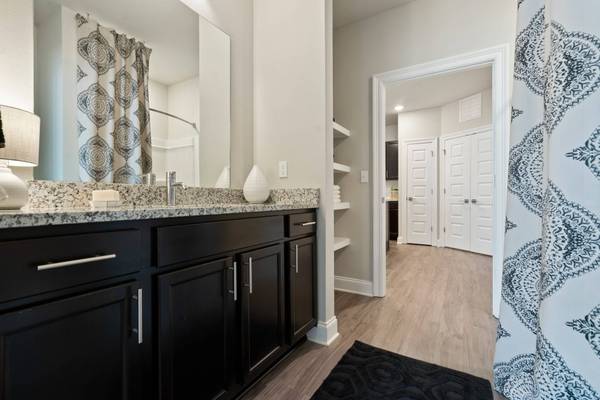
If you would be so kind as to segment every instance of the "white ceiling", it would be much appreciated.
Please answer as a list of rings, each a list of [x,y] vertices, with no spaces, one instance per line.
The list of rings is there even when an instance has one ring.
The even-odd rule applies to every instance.
[[[138,40],[143,41],[153,50],[150,60],[150,78],[158,82],[169,85],[191,78],[198,75],[199,66],[199,15],[185,5],[179,0],[35,0],[37,23],[47,15],[52,4],[61,4],[84,15],[89,12],[91,18],[97,19],[103,24],[134,37]]]
[[[333,20],[334,29],[375,15],[394,8],[398,7],[414,0],[333,0]]]
[[[397,112],[393,108],[399,104],[405,107],[402,112],[406,112],[437,107],[459,100],[492,87],[492,66],[486,66],[473,69],[437,75],[430,77],[404,81],[396,84],[386,86],[386,116],[387,124],[395,124]]]

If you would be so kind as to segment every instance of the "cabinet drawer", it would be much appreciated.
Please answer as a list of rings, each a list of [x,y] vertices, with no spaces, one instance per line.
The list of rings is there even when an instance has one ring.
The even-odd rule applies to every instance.
[[[0,302],[47,292],[136,272],[141,268],[141,236],[138,230],[117,231],[61,236],[0,242],[0,254],[2,258],[2,265],[0,269]]]
[[[244,248],[280,240],[284,237],[284,229],[283,216],[273,216],[269,217],[253,218],[238,220],[210,222],[195,224],[161,227],[157,228],[157,237],[156,258],[158,266],[165,266],[197,259]]]
[[[307,212],[309,213],[293,214],[287,216],[287,223],[286,232],[288,237],[292,237],[314,233],[316,232],[317,225],[316,224],[317,219],[315,212]]]

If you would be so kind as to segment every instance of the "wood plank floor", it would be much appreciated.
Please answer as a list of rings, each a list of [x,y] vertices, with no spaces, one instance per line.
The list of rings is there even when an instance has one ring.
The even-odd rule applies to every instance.
[[[387,296],[383,298],[371,298],[336,291],[335,306],[341,338],[329,347],[320,346],[309,342],[304,344],[267,376],[245,396],[243,400],[258,399],[275,399],[298,400],[309,399],[349,347],[357,340],[400,354],[465,372],[491,380],[496,321],[491,315],[491,298],[492,272],[491,257],[456,250],[410,245],[392,245],[388,255]]]

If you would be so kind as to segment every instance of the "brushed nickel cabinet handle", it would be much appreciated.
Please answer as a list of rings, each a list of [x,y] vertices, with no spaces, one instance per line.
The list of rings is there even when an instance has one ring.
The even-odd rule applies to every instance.
[[[300,223],[296,224],[304,227],[309,226],[315,225],[318,223],[315,221],[309,221],[311,222]]]
[[[47,270],[72,266],[85,264],[107,260],[116,258],[116,254],[110,254],[108,255],[96,256],[92,257],[66,261],[60,262],[50,263],[42,265],[38,265],[37,268],[38,271],[42,271]]]
[[[477,203],[477,199],[471,199],[471,203],[476,204]]]
[[[234,302],[238,300],[237,281],[237,262],[234,261],[233,266],[228,269],[233,270],[233,290],[230,290],[229,293],[232,293],[234,298]]]
[[[133,299],[137,301],[138,309],[138,324],[136,329],[133,329],[133,332],[137,333],[138,337],[138,344],[143,344],[143,289],[137,289],[137,295],[133,295]]]
[[[251,256],[249,259],[249,293],[252,294],[253,292],[253,261]]]
[[[298,254],[299,250],[299,246],[297,245],[295,245],[295,271],[297,275],[299,272],[299,256]]]
[[[469,199],[464,199],[464,203],[467,204],[469,203]]]

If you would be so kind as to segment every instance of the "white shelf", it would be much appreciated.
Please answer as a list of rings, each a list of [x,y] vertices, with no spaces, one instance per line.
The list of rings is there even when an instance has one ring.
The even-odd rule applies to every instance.
[[[350,240],[349,238],[339,237],[335,237],[334,240],[334,251],[337,251],[346,247],[350,245]]]
[[[348,202],[341,202],[339,203],[334,203],[334,210],[345,210],[350,208],[350,203]]]
[[[352,170],[351,169],[349,166],[342,164],[334,162],[333,165],[334,172],[339,173],[348,173]]]
[[[333,122],[334,136],[335,140],[336,139],[346,138],[350,136],[350,130],[335,122]]]

